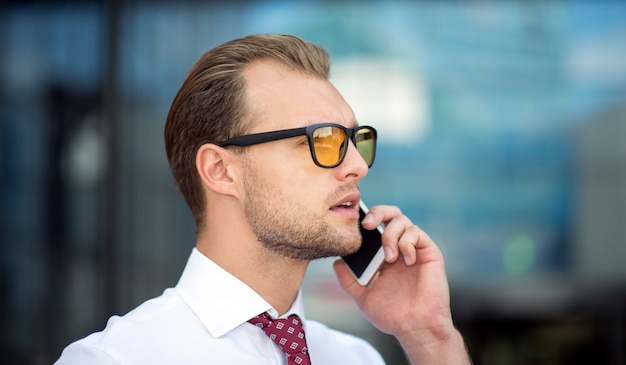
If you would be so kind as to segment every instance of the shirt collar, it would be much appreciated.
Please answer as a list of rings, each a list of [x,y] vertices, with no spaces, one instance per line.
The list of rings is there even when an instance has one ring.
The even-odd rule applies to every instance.
[[[194,248],[176,288],[179,294],[211,334],[214,338],[220,337],[257,315],[267,311],[276,319],[277,314],[276,310],[251,288]],[[301,317],[304,323],[304,313],[300,290],[296,299],[288,312],[283,317],[295,314]]]

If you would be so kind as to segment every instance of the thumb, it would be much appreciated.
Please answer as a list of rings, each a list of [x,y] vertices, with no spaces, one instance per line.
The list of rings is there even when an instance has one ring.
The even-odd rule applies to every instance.
[[[350,271],[343,260],[339,259],[332,264],[339,282],[343,289],[347,292],[354,298],[358,298],[366,289],[366,288],[358,284],[352,273]]]

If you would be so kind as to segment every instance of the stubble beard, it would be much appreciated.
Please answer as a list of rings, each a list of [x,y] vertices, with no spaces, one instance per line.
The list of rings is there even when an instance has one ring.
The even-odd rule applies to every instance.
[[[250,225],[259,242],[268,249],[282,256],[297,260],[305,260],[310,261],[322,258],[347,255],[356,251],[360,244],[360,235],[356,229],[354,234],[343,234],[331,226],[325,223],[324,218],[312,212],[300,202],[288,199],[275,187],[262,181],[250,168],[244,180],[246,192],[246,200],[244,206],[245,214]]]

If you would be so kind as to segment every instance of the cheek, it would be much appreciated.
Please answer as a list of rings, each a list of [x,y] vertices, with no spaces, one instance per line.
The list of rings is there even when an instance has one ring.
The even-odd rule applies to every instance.
[[[251,162],[258,174],[258,178],[264,179],[264,183],[274,186],[283,194],[299,200],[306,200],[310,198],[317,200],[323,199],[328,193],[328,184],[323,181],[326,171],[315,165],[310,155],[308,147],[302,149],[284,148],[277,146],[274,148],[270,148],[263,151],[251,151]]]
[[[282,176],[281,186],[287,191],[289,191],[301,199],[306,199],[311,196],[315,196],[319,200],[319,194],[324,191],[324,184],[319,175],[312,172],[307,168],[302,168],[302,166],[289,168],[285,163],[276,174]],[[316,165],[315,168],[319,169]]]
[[[278,146],[267,151],[262,162],[264,170],[271,171],[274,176],[278,177],[282,177],[287,181],[301,181],[305,182],[311,180],[320,175],[320,169],[312,160],[308,147],[303,145],[298,148],[289,148],[286,146]]]

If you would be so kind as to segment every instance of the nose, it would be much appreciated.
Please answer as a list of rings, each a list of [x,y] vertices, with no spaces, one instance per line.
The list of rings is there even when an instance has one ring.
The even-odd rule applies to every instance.
[[[341,164],[337,168],[337,170],[342,177],[343,178],[354,178],[357,180],[359,180],[366,176],[369,170],[367,163],[358,151],[353,141],[348,142],[348,148],[344,159]]]

